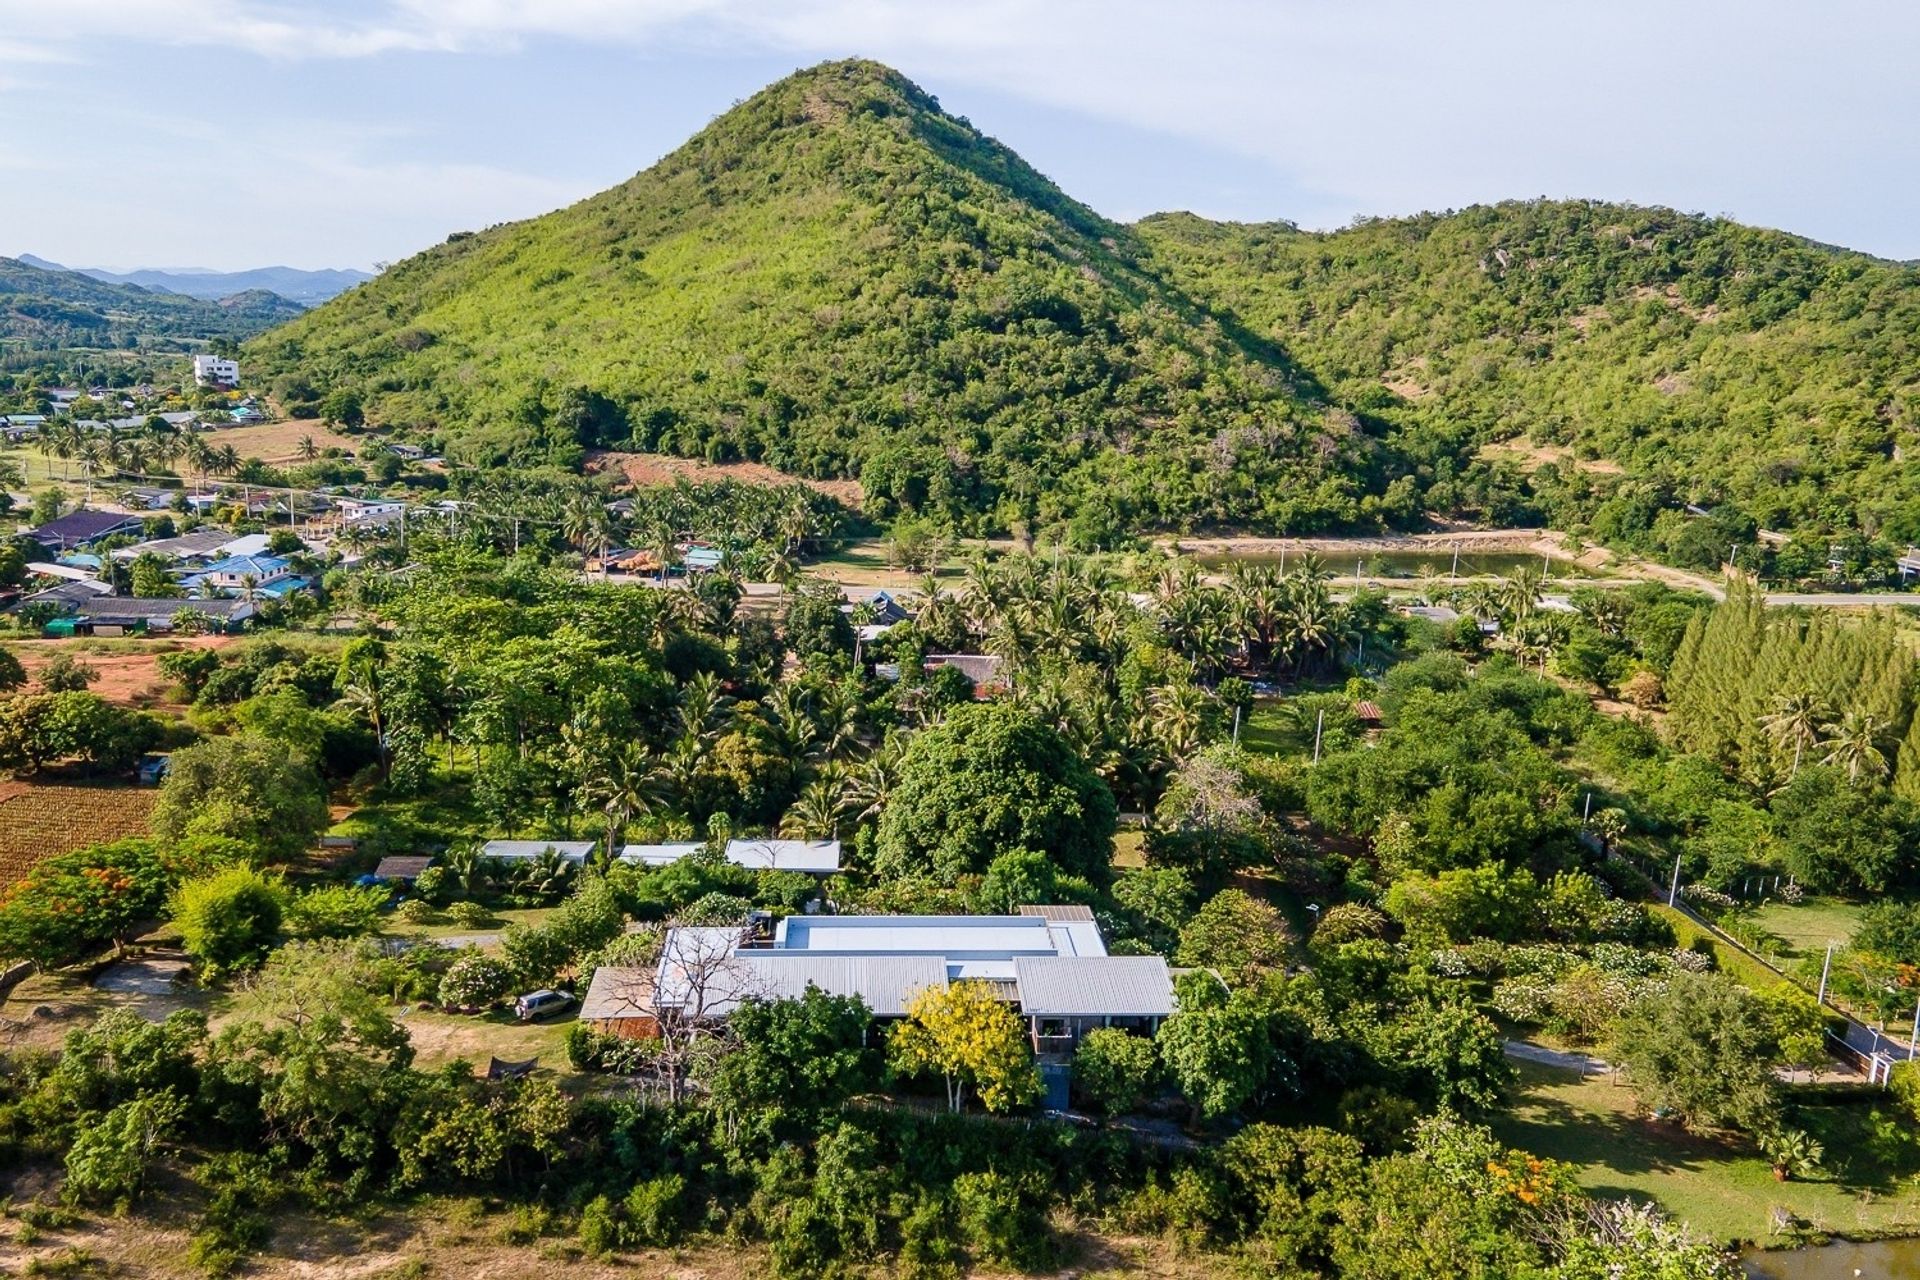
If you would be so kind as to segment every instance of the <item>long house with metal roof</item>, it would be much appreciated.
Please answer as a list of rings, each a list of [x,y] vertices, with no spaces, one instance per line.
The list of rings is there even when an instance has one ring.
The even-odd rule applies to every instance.
[[[735,839],[727,841],[723,856],[731,864],[753,870],[798,871],[821,876],[839,873],[841,846],[838,840]],[[486,842],[480,851],[483,858],[510,863],[538,858],[550,849],[575,866],[584,864],[598,846],[596,841],[540,840],[494,840]],[[620,861],[646,867],[664,866],[702,851],[706,846],[700,842],[675,842],[671,843],[622,845],[616,858]]]
[[[581,1019],[606,1034],[648,1038],[665,1018],[722,1019],[745,1000],[797,998],[810,986],[835,995],[859,995],[878,1019],[901,1019],[918,993],[965,981],[982,982],[1025,1017],[1036,1052],[1067,1052],[1089,1029],[1114,1026],[1150,1034],[1174,1009],[1173,975],[1162,956],[1109,956],[1097,924],[1087,907],[1025,907],[1016,915],[921,916],[790,916],[769,925],[741,927],[681,926],[670,929],[652,968],[613,966],[597,968],[581,1008]]]

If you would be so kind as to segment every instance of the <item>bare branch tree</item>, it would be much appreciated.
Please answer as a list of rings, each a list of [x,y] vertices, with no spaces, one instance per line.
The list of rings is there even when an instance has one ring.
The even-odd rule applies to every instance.
[[[743,1001],[766,996],[767,986],[757,967],[738,953],[745,932],[739,926],[679,926],[669,928],[655,976],[652,1002],[659,1027],[659,1045],[655,1059],[670,1102],[679,1102],[696,1065],[727,1053],[732,1045],[727,1015]]]

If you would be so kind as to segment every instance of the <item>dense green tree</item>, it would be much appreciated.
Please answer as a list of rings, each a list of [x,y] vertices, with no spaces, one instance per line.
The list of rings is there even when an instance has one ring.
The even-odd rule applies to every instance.
[[[281,879],[247,866],[237,866],[183,882],[174,892],[167,905],[174,926],[181,934],[183,947],[209,978],[259,966],[277,939],[291,896]]]
[[[263,860],[288,858],[306,849],[329,821],[325,793],[311,765],[293,753],[284,743],[245,735],[237,738],[217,738],[174,752],[153,818],[155,830],[168,838],[196,835],[220,836],[245,843]]]
[[[832,996],[811,985],[795,1000],[747,1000],[729,1015],[734,1041],[733,1050],[717,1058],[703,1072],[717,1106],[735,1115],[777,1108],[808,1117],[831,1113],[856,1094],[872,1088],[878,1080],[876,1055],[866,1044],[873,1017],[859,996]]]
[[[959,708],[942,723],[912,738],[901,765],[900,779],[881,816],[875,848],[875,869],[888,877],[930,873],[947,882],[967,872],[982,871],[1005,849],[1043,850],[1053,857],[1060,870],[1096,885],[1106,885],[1117,809],[1111,792],[1062,735],[1018,708],[997,703]]]
[[[1617,1056],[1635,1090],[1647,1105],[1675,1112],[1691,1129],[1732,1127],[1752,1132],[1774,1127],[1778,1098],[1773,1068],[1778,1059],[1777,1025],[1756,998],[1723,975],[1676,973],[1666,987],[1644,995],[1622,1013],[1614,1037]]]

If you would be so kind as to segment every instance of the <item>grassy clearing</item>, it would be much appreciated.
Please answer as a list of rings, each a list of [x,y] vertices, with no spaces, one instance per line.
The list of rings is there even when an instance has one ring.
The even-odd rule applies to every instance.
[[[512,924],[533,925],[542,923],[555,911],[553,907],[535,908],[506,908],[494,910],[490,921],[476,929],[454,923],[443,914],[427,925],[410,925],[389,914],[383,917],[382,934],[389,936],[424,936],[430,938],[442,938],[462,936],[477,933],[497,933]]]
[[[1599,1196],[1651,1199],[1710,1236],[1723,1240],[1766,1240],[1771,1232],[1772,1210],[1778,1206],[1822,1232],[1884,1234],[1920,1231],[1920,1194],[1912,1183],[1920,1155],[1900,1124],[1861,1105],[1802,1107],[1793,1119],[1825,1143],[1829,1170],[1817,1181],[1776,1182],[1767,1163],[1752,1152],[1639,1117],[1632,1092],[1611,1075],[1582,1078],[1570,1071],[1521,1063],[1519,1091],[1512,1106],[1492,1122],[1496,1133],[1509,1144],[1571,1164],[1582,1187]]]
[[[1265,754],[1292,755],[1310,753],[1312,745],[1311,729],[1302,727],[1286,708],[1283,700],[1276,697],[1256,698],[1253,708],[1244,719],[1241,734],[1241,745],[1248,750]]]
[[[1858,929],[1863,906],[1831,899],[1810,899],[1797,906],[1772,901],[1754,911],[1752,918],[1757,925],[1784,941],[1781,959],[1789,961],[1823,953],[1828,941],[1846,943]]]

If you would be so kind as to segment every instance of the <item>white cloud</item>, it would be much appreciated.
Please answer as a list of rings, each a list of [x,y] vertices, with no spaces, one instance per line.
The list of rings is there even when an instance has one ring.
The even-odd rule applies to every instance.
[[[543,55],[575,45],[706,57],[788,55],[797,63],[861,53],[891,62],[952,101],[977,88],[1246,157],[1253,190],[1282,180],[1315,206],[1271,210],[1319,226],[1361,212],[1396,213],[1512,196],[1589,195],[1657,201],[1732,213],[1843,240],[1914,223],[1920,84],[1902,63],[1920,38],[1920,9],[1865,0],[1829,0],[1814,23],[1789,0],[1617,0],[1605,5],[1543,4],[1536,0],[964,0],[47,0],[0,0],[0,64],[10,48],[35,56],[83,56],[100,40],[224,47],[283,62],[470,53]],[[541,180],[467,177],[508,203],[515,180],[531,196]]]

